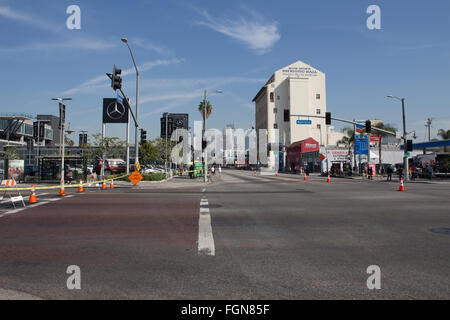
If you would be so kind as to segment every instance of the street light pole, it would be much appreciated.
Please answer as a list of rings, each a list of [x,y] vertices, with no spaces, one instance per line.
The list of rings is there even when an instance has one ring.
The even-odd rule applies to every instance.
[[[409,166],[407,154],[408,153],[407,148],[407,134],[406,129],[405,108],[405,98],[399,98],[395,96],[389,95],[388,98],[392,98],[401,101],[402,105],[402,112],[403,132],[404,152],[403,162],[404,174],[404,179],[406,182],[409,178]]]
[[[64,186],[65,180],[64,162],[65,144],[64,139],[65,141],[65,111],[64,109],[62,113],[61,111],[61,117],[60,121],[61,125],[61,132],[62,136],[61,143],[61,185]],[[63,101],[73,100],[71,99],[73,98],[52,98],[52,100],[59,101],[60,104],[63,105]]]
[[[138,111],[139,91],[139,72],[135,62],[134,56],[130,47],[127,39],[122,37],[121,41],[125,43],[129,49],[130,53],[136,73],[136,105],[135,118],[136,122],[135,129],[135,166],[137,166],[139,154],[138,135]]]

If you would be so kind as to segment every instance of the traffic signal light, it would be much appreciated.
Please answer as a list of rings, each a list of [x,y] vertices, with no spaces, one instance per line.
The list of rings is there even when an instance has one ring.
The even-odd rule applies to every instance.
[[[122,71],[123,70],[119,69],[114,65],[113,69],[113,73],[111,79],[111,87],[115,90],[121,89],[122,85],[122,80],[120,76],[120,75]]]
[[[85,147],[87,144],[87,134],[79,134],[79,147]]]
[[[60,103],[59,104],[60,118],[60,122],[59,129],[61,129],[63,124],[65,124],[65,114],[66,106],[64,104]]]
[[[326,112],[325,115],[326,125],[331,125],[331,112]]]
[[[369,120],[367,120],[365,124],[365,131],[368,133],[372,132],[371,131],[371,121]]]
[[[407,140],[407,150],[405,151],[413,151],[413,141],[411,140]]]
[[[147,141],[147,131],[142,129],[141,130],[141,144],[145,144]]]

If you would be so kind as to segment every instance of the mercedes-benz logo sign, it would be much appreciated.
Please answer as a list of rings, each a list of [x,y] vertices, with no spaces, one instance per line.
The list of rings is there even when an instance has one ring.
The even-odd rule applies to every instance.
[[[118,120],[122,118],[122,117],[125,113],[125,108],[122,104],[115,102],[111,103],[110,103],[107,108],[107,114],[110,118],[114,120]]]

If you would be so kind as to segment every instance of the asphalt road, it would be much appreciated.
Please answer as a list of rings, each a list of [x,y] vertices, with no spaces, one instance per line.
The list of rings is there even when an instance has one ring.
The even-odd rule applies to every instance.
[[[450,299],[450,235],[430,232],[435,228],[450,228],[450,184],[406,183],[406,192],[398,192],[398,182],[334,179],[328,184],[324,178],[314,177],[305,182],[299,176],[255,176],[247,171],[228,170],[205,186],[200,181],[181,178],[143,188],[119,188],[103,191],[97,190],[54,201],[40,200],[39,205],[20,211],[0,211],[0,298],[34,297],[45,299],[437,299]],[[68,290],[66,269],[69,265],[78,265],[81,271],[81,290]],[[381,290],[368,290],[366,268],[377,264],[381,270]]]

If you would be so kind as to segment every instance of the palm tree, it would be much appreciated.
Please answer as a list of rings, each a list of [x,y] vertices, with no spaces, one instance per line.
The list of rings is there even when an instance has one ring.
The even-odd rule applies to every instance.
[[[351,150],[351,148],[354,144],[355,140],[355,134],[354,130],[348,127],[342,129],[342,132],[346,134],[342,139],[337,142],[339,144],[343,144]]]
[[[449,140],[450,138],[450,130],[439,129],[438,133],[438,137],[439,136],[444,140]],[[444,152],[447,152],[447,148],[445,145],[444,150]]]
[[[450,138],[450,130],[439,129],[438,133],[438,137],[439,136],[444,140],[449,140]]]
[[[379,143],[379,161],[380,169],[381,171],[382,161],[382,151],[381,147],[382,137],[384,137],[388,136],[388,134],[383,132],[380,132],[376,130],[373,130],[372,133],[373,136],[377,136],[380,138]],[[395,133],[396,132],[396,128],[388,124],[385,125],[383,122],[381,122],[374,126],[376,127],[383,130],[388,131]]]
[[[211,113],[213,108],[211,104],[207,99],[206,102],[206,119],[208,119]],[[202,100],[199,104],[198,109],[204,119],[204,109],[205,101]]]
[[[354,146],[355,142],[355,133],[353,129],[348,127],[342,129],[342,132],[346,134],[345,135],[342,139],[337,142],[337,144],[343,144],[347,147],[348,147],[349,152],[349,156],[351,154],[351,150]],[[354,155],[354,160],[356,164],[356,155]]]

